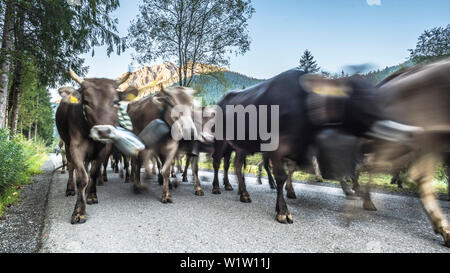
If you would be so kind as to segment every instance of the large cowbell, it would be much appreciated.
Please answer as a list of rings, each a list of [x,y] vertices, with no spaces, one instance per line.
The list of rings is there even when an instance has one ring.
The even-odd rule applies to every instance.
[[[159,145],[170,137],[171,129],[168,124],[164,121],[160,119],[155,119],[146,126],[139,135],[139,138],[142,139],[148,149],[153,149],[159,146]]]
[[[317,157],[321,173],[324,179],[339,180],[344,178],[353,176],[355,172],[356,162],[358,150],[358,138],[335,129],[323,129],[316,137],[316,143],[318,150],[318,155]]]

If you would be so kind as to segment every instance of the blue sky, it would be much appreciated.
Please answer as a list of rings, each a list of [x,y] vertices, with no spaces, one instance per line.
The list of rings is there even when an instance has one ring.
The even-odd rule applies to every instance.
[[[244,56],[231,56],[229,69],[257,78],[268,78],[298,65],[298,60],[305,49],[311,50],[321,68],[330,72],[339,72],[345,65],[372,63],[376,69],[398,64],[406,60],[408,53],[407,49],[414,47],[418,37],[424,30],[438,26],[445,26],[450,23],[450,0],[252,0],[253,5],[256,11],[249,23],[250,36],[252,41],[250,49]],[[86,63],[90,68],[88,77],[116,77],[128,70],[133,50],[129,49],[120,56],[113,55],[107,58],[104,48],[96,48],[94,58],[89,54],[85,54]],[[121,0],[121,7],[115,13],[119,20],[120,35],[125,36],[131,20],[138,14],[138,5],[141,0]],[[135,63],[135,68],[140,67]]]

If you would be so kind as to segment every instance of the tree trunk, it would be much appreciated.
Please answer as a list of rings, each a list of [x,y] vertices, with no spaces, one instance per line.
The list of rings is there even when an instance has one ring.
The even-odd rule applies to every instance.
[[[6,10],[4,16],[4,25],[2,39],[2,45],[0,59],[0,129],[5,127],[7,123],[6,114],[6,107],[8,99],[9,76],[10,70],[10,63],[11,51],[13,48],[14,20],[14,10],[13,1],[7,1],[6,6]]]
[[[13,100],[11,116],[11,131],[12,135],[16,134],[18,118],[19,106],[19,97],[20,95],[23,70],[23,65],[24,31],[24,13],[22,9],[19,9],[17,15],[18,19],[17,19],[15,31],[16,41],[16,49],[17,55],[14,73],[14,77],[12,86],[11,91],[13,96]]]
[[[31,138],[32,127],[32,123],[30,123],[28,132],[28,136],[27,139],[30,140]]]
[[[36,119],[35,124],[35,133],[34,137],[35,141],[37,141],[38,129],[38,123]]]

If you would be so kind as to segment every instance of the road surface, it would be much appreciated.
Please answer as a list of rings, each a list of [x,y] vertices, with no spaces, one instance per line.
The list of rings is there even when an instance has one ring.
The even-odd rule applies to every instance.
[[[340,188],[294,183],[297,200],[286,200],[295,224],[289,225],[278,224],[275,220],[275,205],[276,193],[268,187],[267,181],[263,179],[263,185],[258,185],[255,178],[251,177],[246,178],[247,186],[253,202],[248,204],[241,203],[237,194],[237,184],[233,174],[230,180],[236,191],[215,195],[211,194],[212,172],[201,172],[200,176],[205,196],[195,197],[191,175],[189,184],[180,182],[180,186],[172,191],[174,204],[161,204],[160,199],[162,190],[155,180],[145,180],[149,185],[148,190],[138,196],[133,193],[131,184],[125,184],[119,176],[109,171],[109,182],[98,188],[99,204],[87,207],[88,221],[81,225],[70,225],[70,219],[75,203],[75,197],[65,197],[67,174],[55,173],[50,190],[42,244],[41,252],[259,252],[443,252],[450,252],[444,245],[441,237],[434,234],[418,198],[378,193],[373,194],[374,202],[378,208],[378,212],[366,212],[361,209],[362,201],[346,201]],[[440,202],[448,218],[450,212],[448,202]],[[52,155],[54,164],[60,166],[59,161]]]

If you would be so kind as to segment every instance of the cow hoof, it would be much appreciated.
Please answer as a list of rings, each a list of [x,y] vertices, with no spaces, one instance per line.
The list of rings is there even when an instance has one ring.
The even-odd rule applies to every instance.
[[[98,204],[98,198],[96,197],[87,197],[86,202],[88,205]]]
[[[62,169],[61,174],[65,174],[65,170],[63,170]]]
[[[66,197],[72,196],[75,196],[76,195],[75,190],[71,190],[67,189],[66,191],[66,195],[65,193]]]
[[[87,215],[74,214],[76,215],[72,215],[71,222],[71,224],[81,224],[85,223],[87,219]]]
[[[225,191],[233,191],[234,190],[232,186],[230,184],[226,184],[228,185],[225,185]]]
[[[375,206],[372,201],[368,200],[369,201],[364,201],[363,204],[363,209],[369,211],[377,211],[377,208]]]
[[[276,186],[274,184],[270,184],[270,188],[272,189],[276,189]]]
[[[174,188],[178,188],[179,184],[179,183],[180,182],[176,181],[172,183]]]
[[[165,204],[169,203],[173,203],[172,197],[169,195],[165,195],[167,196],[163,196],[161,200],[162,203]]]
[[[251,203],[252,201],[250,197],[251,196],[245,195],[241,195],[240,197],[240,201],[243,203]]]
[[[139,185],[133,184],[133,191],[135,194],[139,194],[142,193],[142,192],[144,188],[142,185]]]
[[[314,182],[319,183],[323,183],[324,182],[322,178],[320,178],[316,177],[314,180]]]
[[[295,192],[291,191],[293,192],[290,191],[286,193],[288,194],[286,195],[288,199],[297,199]]]
[[[204,193],[202,189],[198,189],[200,190],[195,190],[195,195],[198,196],[204,196]]]
[[[104,182],[108,182],[108,178],[105,176],[104,175],[103,180]]]
[[[213,194],[217,195],[220,194],[221,194],[221,190],[217,188],[213,188],[212,193]]]
[[[182,182],[188,182],[188,178],[184,176],[183,175]]]
[[[293,222],[293,218],[291,214],[277,214],[276,220],[280,223],[285,224],[292,224]]]
[[[442,235],[446,246],[449,247],[450,247],[450,227],[446,226],[448,227],[443,227],[442,230],[441,235]]]

